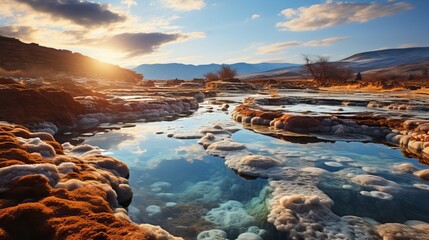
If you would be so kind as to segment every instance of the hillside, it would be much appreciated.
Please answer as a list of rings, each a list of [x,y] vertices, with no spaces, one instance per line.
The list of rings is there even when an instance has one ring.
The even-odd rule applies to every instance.
[[[355,73],[359,72],[367,74],[399,75],[405,76],[412,75],[421,75],[424,70],[425,69],[429,68],[429,47],[423,47],[419,48],[413,48],[391,49],[382,50],[359,53],[336,62],[350,67]],[[241,79],[251,79],[258,78],[262,79],[277,78],[285,79],[300,78],[303,72],[302,66],[292,66],[288,67],[276,69],[269,71],[247,74],[240,76]]]
[[[205,73],[210,72],[217,71],[222,66],[219,64],[195,65],[172,63],[169,64],[142,64],[132,70],[136,70],[135,71],[144,75],[146,79],[161,80],[166,80],[178,78],[187,80],[195,78],[202,78]],[[294,64],[284,63],[261,63],[257,64],[241,63],[229,64],[233,68],[237,71],[239,75],[271,70],[289,66],[294,66]]]
[[[355,72],[362,72],[370,70],[383,69],[394,67],[404,67],[407,65],[417,65],[420,63],[429,61],[429,47],[421,47],[419,48],[389,49],[359,53],[344,59],[338,62],[350,64]]]
[[[60,50],[41,46],[35,43],[27,44],[16,39],[0,36],[0,67],[3,71],[0,72],[1,75],[16,75],[33,77],[46,76],[50,77],[60,75],[104,79],[129,81],[131,82],[142,78],[142,76],[128,69],[121,68],[111,64],[104,63],[84,55],[66,50]]]

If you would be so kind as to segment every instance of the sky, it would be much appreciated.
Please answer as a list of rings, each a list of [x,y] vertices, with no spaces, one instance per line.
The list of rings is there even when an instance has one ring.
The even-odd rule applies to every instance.
[[[96,1],[82,0],[0,0],[0,35],[17,38],[24,42],[34,42],[44,46],[66,49],[96,58],[102,61],[126,67],[133,67],[145,63],[176,63],[197,64],[246,62],[250,63],[271,62],[303,63],[303,55],[320,56],[327,56],[332,60],[339,60],[360,52],[391,48],[418,47],[429,47],[429,0],[423,0],[218,0],[100,0]]]

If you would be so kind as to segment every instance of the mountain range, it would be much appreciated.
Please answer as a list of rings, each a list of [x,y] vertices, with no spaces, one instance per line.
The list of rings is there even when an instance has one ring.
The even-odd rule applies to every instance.
[[[209,72],[214,72],[220,69],[221,64],[217,64],[195,65],[175,63],[170,63],[168,64],[143,64],[133,69],[135,71],[144,75],[145,79],[160,80],[166,80],[178,78],[179,79],[189,80],[195,78],[203,78],[203,75]],[[283,63],[260,63],[256,64],[242,63],[237,63],[233,64],[227,64],[231,67],[237,71],[238,75],[250,74],[251,73],[262,72],[276,69],[288,67],[297,66],[297,64]]]

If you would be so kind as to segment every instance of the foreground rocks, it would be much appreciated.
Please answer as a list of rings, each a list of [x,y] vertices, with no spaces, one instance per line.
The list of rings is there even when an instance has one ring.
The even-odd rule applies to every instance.
[[[66,150],[48,133],[31,133],[25,127],[2,124],[0,128],[0,239],[177,239],[158,227],[145,224],[139,225],[132,223],[125,209],[132,200],[132,192],[128,184],[129,169],[125,164],[116,159],[100,155],[89,146],[78,149],[68,144]],[[81,157],[63,153],[68,152],[80,152]]]

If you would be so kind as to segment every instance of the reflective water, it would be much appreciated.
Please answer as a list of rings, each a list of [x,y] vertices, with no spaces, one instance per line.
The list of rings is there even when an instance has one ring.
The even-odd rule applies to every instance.
[[[130,182],[134,192],[134,197],[129,212],[135,222],[159,225],[173,234],[188,239],[196,239],[197,234],[202,231],[215,228],[225,230],[228,234],[229,239],[235,239],[241,232],[245,232],[249,226],[258,226],[269,231],[272,239],[278,236],[275,228],[265,221],[268,212],[266,200],[270,198],[270,193],[267,189],[267,179],[246,180],[240,177],[225,166],[224,159],[207,155],[203,147],[197,143],[198,139],[173,139],[169,134],[188,132],[197,132],[201,128],[217,123],[227,123],[242,129],[231,136],[234,141],[245,144],[251,152],[286,160],[286,166],[298,169],[305,167],[318,167],[331,172],[319,177],[317,186],[327,194],[336,204],[331,208],[338,216],[353,215],[374,219],[379,222],[403,222],[409,220],[419,220],[429,222],[429,209],[427,202],[429,191],[417,188],[413,184],[429,184],[411,174],[402,174],[392,170],[393,165],[401,163],[411,163],[420,169],[429,168],[416,160],[404,157],[400,150],[376,143],[339,142],[331,143],[324,142],[301,144],[288,142],[245,129],[239,124],[230,119],[229,114],[218,110],[219,106],[206,100],[197,112],[188,117],[172,121],[150,122],[137,122],[135,127],[123,128],[85,138],[85,143],[97,146],[103,149],[105,154],[118,158],[125,162],[131,169]],[[352,183],[348,174],[368,174],[368,172],[400,184],[399,190],[392,194],[393,200],[386,200],[362,195],[360,191],[372,191],[369,188]],[[243,203],[242,208],[247,216],[241,213],[242,224],[238,221],[213,222],[206,217],[210,211],[231,200]],[[244,96],[219,97],[216,102],[240,102]],[[311,106],[321,111],[331,112],[336,110],[331,106]],[[297,111],[303,108],[298,106],[286,107],[290,111]],[[207,110],[208,106],[213,107],[213,113]],[[352,111],[360,111],[359,107],[353,107]],[[232,103],[230,109],[234,109],[235,103]],[[245,220],[248,215],[250,220]]]

